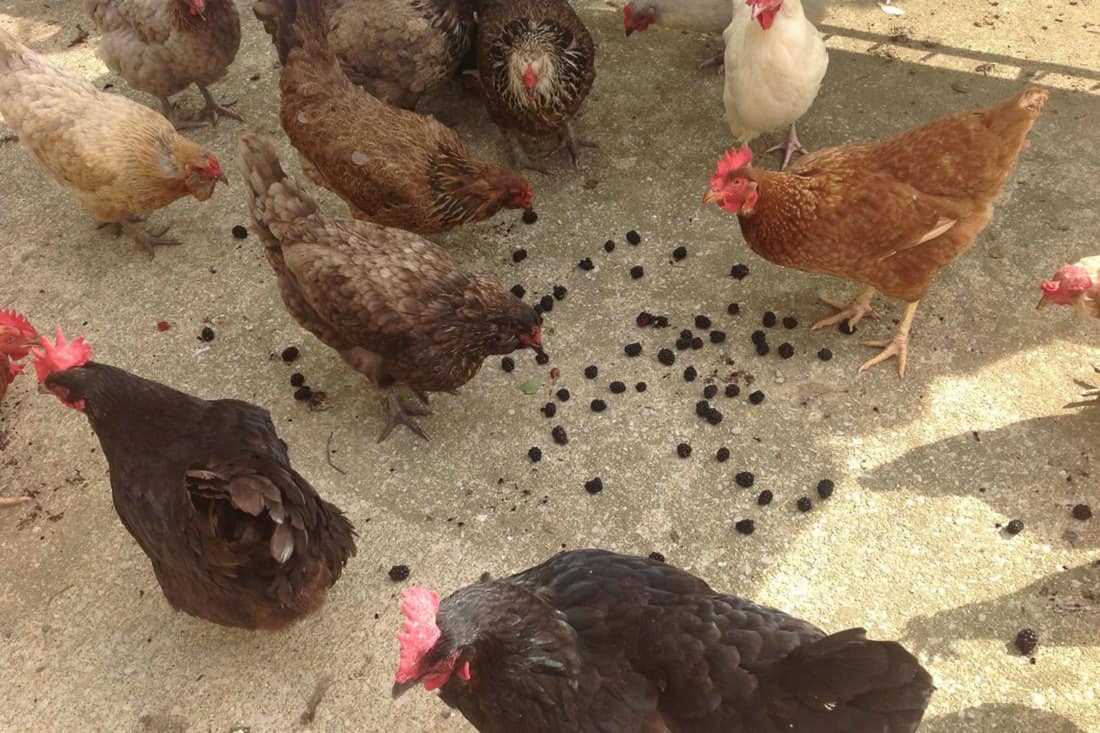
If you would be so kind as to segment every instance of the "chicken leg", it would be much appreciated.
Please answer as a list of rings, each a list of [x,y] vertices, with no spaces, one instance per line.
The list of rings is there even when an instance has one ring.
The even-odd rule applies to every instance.
[[[217,101],[203,85],[196,85],[204,99],[205,105],[200,115],[208,117],[213,125],[216,126],[219,116],[228,117],[235,120],[243,122],[243,118],[238,114],[229,108],[236,104],[236,100],[221,102]]]
[[[130,231],[129,235],[138,249],[145,253],[151,258],[155,257],[155,246],[177,246],[182,243],[178,239],[162,238],[169,228],[168,224],[151,231]],[[103,228],[110,227],[115,237],[119,237],[125,229],[122,222],[102,222],[96,228]],[[127,223],[139,223],[145,220],[140,216],[134,215],[127,219]]]
[[[430,410],[405,403],[400,400],[399,396],[391,392],[387,396],[386,402],[389,415],[388,422],[376,442],[380,443],[387,439],[395,428],[399,426],[404,426],[425,440],[430,440],[428,435],[412,418],[414,417],[432,415]]]
[[[1083,388],[1079,395],[1082,399],[1065,405],[1063,409],[1100,405],[1100,388],[1094,385],[1084,381],[1075,379],[1074,381],[1079,387]],[[1093,365],[1094,372],[1100,374],[1100,366]]]
[[[834,316],[819,320],[812,325],[811,330],[816,330],[836,324],[847,319],[850,327],[854,327],[865,316],[876,320],[878,316],[870,305],[870,302],[877,291],[871,286],[866,286],[853,302],[846,304],[821,296],[821,301],[838,311]]]
[[[792,157],[796,153],[807,154],[806,150],[801,144],[797,136],[796,131],[795,123],[792,123],[783,142],[768,149],[767,153],[782,151],[784,155],[781,170],[785,170],[788,166]]]
[[[865,345],[884,349],[881,353],[864,363],[858,370],[861,373],[893,356],[898,357],[898,365],[899,377],[904,377],[907,363],[907,356],[908,336],[911,324],[920,301],[914,301],[906,305],[902,320],[897,329],[896,335],[892,339],[871,341],[864,341]]]

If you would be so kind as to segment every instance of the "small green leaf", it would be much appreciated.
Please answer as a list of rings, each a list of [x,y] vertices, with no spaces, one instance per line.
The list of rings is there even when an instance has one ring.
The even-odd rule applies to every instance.
[[[542,383],[536,379],[531,379],[519,385],[519,388],[524,394],[531,395],[536,393],[541,387]]]

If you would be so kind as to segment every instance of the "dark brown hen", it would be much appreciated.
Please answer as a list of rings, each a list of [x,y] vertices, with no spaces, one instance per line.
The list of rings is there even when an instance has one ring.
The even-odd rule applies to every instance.
[[[556,135],[568,146],[575,164],[582,141],[575,135],[570,122],[588,94],[595,78],[595,48],[590,34],[567,0],[483,0],[478,11],[477,59],[484,100],[491,117],[505,132],[514,131],[537,137]],[[531,163],[515,138],[509,135],[518,166],[542,170]]]
[[[830,635],[804,621],[739,597],[715,593],[704,581],[664,563],[597,550],[563,552],[536,567],[499,581],[486,578],[443,599],[422,587],[406,591],[403,607],[406,618],[394,694],[422,681],[484,733],[774,733],[908,733],[916,730],[934,688],[930,676],[899,643],[867,640],[863,629],[851,629]]]
[[[331,190],[346,201],[354,217],[423,234],[443,232],[460,225],[488,219],[503,208],[527,208],[531,205],[532,188],[522,175],[503,166],[472,159],[456,133],[433,118],[388,105],[351,83],[340,69],[326,39],[319,0],[281,0],[283,11],[277,33],[280,54],[284,61],[281,79],[281,123],[298,152],[305,172],[314,182]]]
[[[43,351],[35,350],[33,364],[41,383],[67,405],[85,413],[108,461],[113,501],[122,523],[148,556],[165,597],[174,608],[215,623],[249,629],[276,630],[319,608],[349,558],[355,554],[354,529],[340,509],[320,498],[310,484],[290,467],[285,443],[278,438],[267,411],[239,400],[203,400],[108,365],[92,362],[90,348],[80,337],[67,344],[59,329],[55,345],[42,337]]]
[[[528,347],[541,351],[541,318],[531,307],[489,279],[463,271],[442,249],[413,233],[364,221],[329,219],[313,199],[284,173],[272,144],[249,134],[240,138],[241,168],[248,190],[253,227],[264,244],[266,256],[276,274],[285,306],[296,320],[381,388],[404,383],[426,401],[426,392],[453,391],[474,377],[486,357]],[[379,440],[385,439],[396,425],[404,425],[426,439],[427,435],[409,416],[429,413],[405,405],[391,392],[386,400],[391,417]]]

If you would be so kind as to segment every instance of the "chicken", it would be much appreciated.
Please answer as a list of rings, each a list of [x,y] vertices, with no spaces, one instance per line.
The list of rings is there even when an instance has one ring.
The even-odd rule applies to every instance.
[[[822,36],[806,17],[800,0],[748,0],[747,4],[735,3],[732,20],[723,35],[725,46],[725,73],[724,102],[727,122],[734,137],[742,144],[748,143],[763,133],[790,126],[784,142],[767,150],[783,152],[782,168],[786,168],[796,152],[805,152],[798,139],[795,124],[809,109],[815,100],[828,66],[828,55]]]
[[[210,198],[217,182],[227,182],[215,156],[203,147],[179,135],[167,119],[151,109],[120,96],[100,91],[87,81],[56,68],[39,55],[22,46],[8,33],[0,28],[0,114],[37,161],[101,222],[100,226],[112,226],[118,235],[125,222],[141,220],[141,215],[160,208],[188,194],[202,202]],[[133,231],[134,242],[151,256],[154,246],[178,244],[175,240],[161,238],[166,229],[153,232]]]
[[[1051,280],[1043,282],[1041,286],[1043,294],[1036,308],[1042,309],[1051,304],[1071,306],[1076,314],[1091,318],[1100,318],[1100,256],[1083,257],[1078,263],[1064,265],[1056,272]],[[1100,403],[1100,387],[1078,380],[1077,384],[1085,389],[1080,396],[1086,400],[1070,403],[1066,407],[1094,406]],[[1100,366],[1093,366],[1094,371],[1100,374]]]
[[[474,15],[478,0],[323,0],[329,40],[344,71],[351,81],[387,103],[413,110],[420,97],[435,90],[452,78],[472,43],[475,26]],[[273,39],[277,39],[277,30],[286,0],[257,0],[252,9]]]
[[[284,302],[292,317],[382,389],[403,382],[426,403],[428,391],[453,391],[473,378],[488,354],[508,354],[525,346],[542,353],[541,319],[534,309],[488,279],[461,271],[442,249],[412,233],[363,221],[329,219],[315,202],[284,173],[272,144],[247,134],[241,138],[241,167],[247,184],[253,228],[264,244],[267,257],[276,274]],[[411,416],[431,414],[425,410],[402,403],[391,389],[386,397],[390,418],[378,441],[384,440],[397,425],[404,425],[423,438],[428,437]]]
[[[658,561],[591,549],[563,552],[538,566],[502,580],[485,577],[443,599],[426,588],[409,588],[403,597],[404,631],[398,634],[401,655],[393,692],[395,696],[420,683],[459,711],[482,733],[548,733],[612,731],[619,733],[902,733],[916,730],[934,688],[930,676],[900,643],[867,640],[864,629],[855,628],[829,635],[809,623],[739,597],[715,593],[703,580]]]
[[[290,467],[285,443],[279,439],[267,411],[239,400],[203,400],[108,365],[91,362],[91,347],[80,337],[67,342],[59,328],[55,344],[42,337],[42,348],[33,350],[32,363],[41,384],[68,406],[85,413],[108,461],[113,502],[123,524],[149,558],[164,595],[174,608],[220,625],[274,631],[319,608],[349,558],[355,554],[354,529],[341,511],[319,497],[313,487]]]
[[[969,247],[993,216],[992,204],[1005,185],[1020,150],[1028,146],[1027,135],[1049,95],[1041,88],[1026,88],[1007,101],[988,108],[941,118],[883,142],[845,145],[816,152],[798,161],[786,174],[751,168],[751,150],[734,148],[719,163],[704,199],[738,215],[741,231],[752,250],[774,264],[856,280],[866,286],[854,302],[846,305],[823,299],[840,312],[813,325],[814,330],[846,320],[852,326],[873,313],[870,303],[876,291],[908,303],[894,339],[866,343],[884,350],[861,366],[860,372],[896,355],[900,376],[905,375],[910,326],[919,303],[937,273]]]
[[[532,188],[522,175],[499,165],[473,160],[454,131],[430,117],[393,107],[350,83],[338,66],[325,37],[320,0],[278,0],[285,5],[278,35],[282,64],[281,124],[299,153],[303,168],[312,181],[337,193],[347,202],[353,217],[422,234],[440,233],[460,225],[489,219],[502,208],[530,208]]]
[[[25,365],[15,363],[27,356],[30,348],[37,343],[37,333],[35,329],[25,317],[13,310],[0,310],[0,401],[2,401],[8,387],[22,371]]]
[[[550,154],[567,144],[576,166],[580,145],[593,145],[575,136],[571,121],[589,92],[595,77],[595,49],[591,36],[567,0],[482,0],[478,13],[477,61],[484,101],[491,118],[508,136],[518,166],[546,172],[532,161],[509,132],[515,131],[536,137],[558,135],[560,143]]]
[[[187,122],[177,118],[168,99],[194,83],[206,102],[202,114],[216,125],[219,115],[241,120],[240,116],[229,108],[234,102],[218,103],[207,88],[224,77],[238,50],[241,38],[240,19],[233,0],[84,0],[85,11],[102,34],[98,51],[105,64],[131,86],[154,96],[160,100],[164,114],[180,129],[202,123]]]

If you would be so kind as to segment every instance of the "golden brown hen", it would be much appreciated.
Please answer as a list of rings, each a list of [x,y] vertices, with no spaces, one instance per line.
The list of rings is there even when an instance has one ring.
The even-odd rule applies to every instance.
[[[227,181],[213,153],[178,134],[170,122],[159,113],[123,97],[101,91],[86,80],[60,70],[0,29],[0,114],[37,161],[105,226],[112,225],[119,234],[123,224],[190,194],[199,201],[210,199],[217,181]],[[160,238],[164,229],[155,233],[135,232],[132,237],[139,246],[152,255],[154,245],[179,244],[174,240]]]
[[[816,323],[815,330],[847,319],[852,326],[865,316],[874,316],[870,302],[876,290],[908,303],[894,339],[865,343],[885,349],[860,367],[860,372],[896,355],[901,376],[906,370],[908,334],[916,309],[936,274],[972,244],[978,234],[991,221],[993,201],[1000,193],[1048,96],[1045,90],[1028,87],[1006,102],[981,110],[944,117],[881,143],[850,144],[823,150],[804,157],[784,173],[752,168],[749,148],[733,149],[720,161],[704,200],[738,215],[742,233],[752,250],[774,264],[856,280],[867,285],[855,301],[847,305],[824,300],[840,312]]]
[[[278,30],[278,46],[284,64],[281,81],[281,122],[299,153],[304,171],[316,183],[333,191],[347,201],[353,217],[422,234],[440,233],[460,225],[488,219],[502,208],[529,208],[532,196],[530,184],[518,173],[501,165],[473,160],[454,131],[430,117],[392,107],[351,83],[341,70],[326,40],[319,0],[282,0],[284,11]]]
[[[253,227],[264,244],[266,255],[276,274],[285,305],[298,322],[381,388],[403,382],[426,402],[426,392],[453,391],[473,378],[487,356],[529,347],[541,352],[541,318],[530,306],[488,279],[462,271],[443,250],[416,234],[363,221],[329,219],[313,199],[283,172],[273,145],[250,134],[241,138],[241,167],[248,190]],[[379,440],[385,439],[396,425],[404,425],[426,439],[425,433],[409,416],[429,413],[403,404],[392,391],[387,398],[390,419]]]

